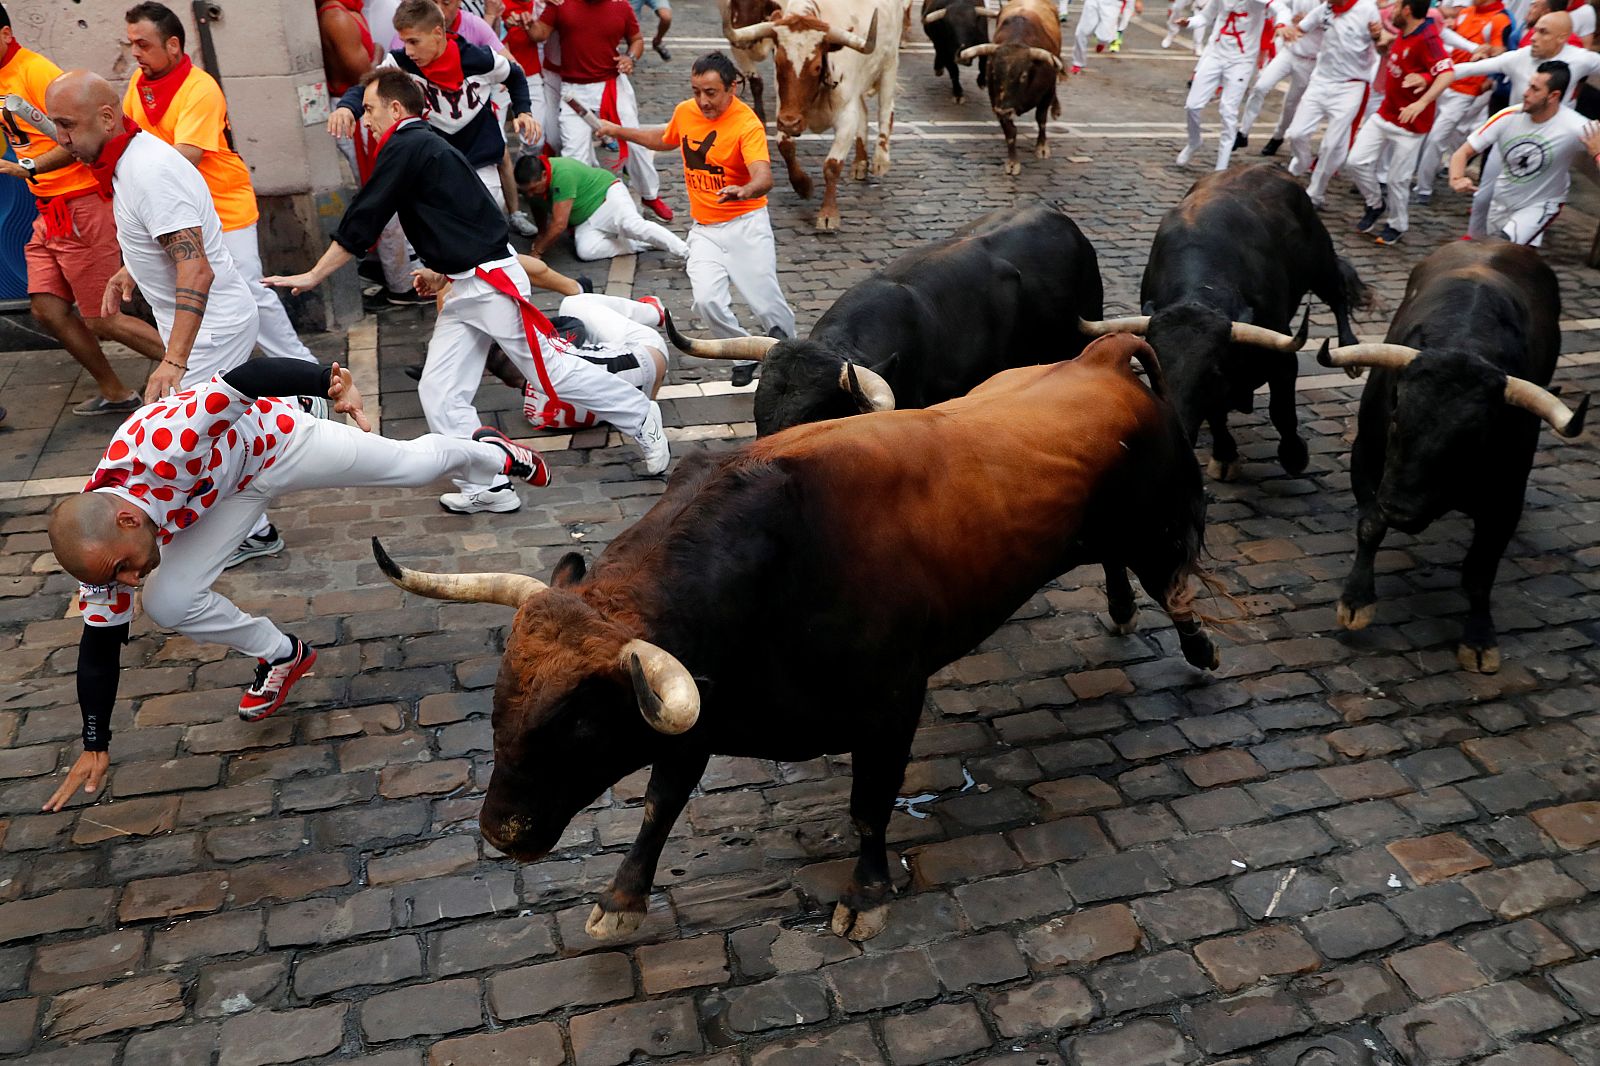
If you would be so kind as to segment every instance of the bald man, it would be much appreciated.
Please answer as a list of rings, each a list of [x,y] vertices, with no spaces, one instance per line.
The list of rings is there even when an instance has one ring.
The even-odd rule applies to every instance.
[[[217,642],[257,659],[255,678],[238,705],[240,719],[256,722],[274,713],[316,660],[316,650],[265,619],[246,614],[211,588],[232,548],[275,498],[289,492],[365,486],[416,487],[450,475],[486,481],[509,474],[538,487],[549,483],[549,470],[539,455],[485,426],[466,440],[429,434],[412,441],[395,441],[370,433],[360,395],[347,370],[283,358],[261,358],[139,409],[121,426],[83,492],[58,504],[47,527],[51,548],[62,567],[81,582],[79,603],[84,622],[77,673],[84,751],[43,809],[57,811],[80,789],[97,791],[109,767],[110,714],[116,698],[121,646],[127,642],[137,589],[150,620],[199,642]],[[312,415],[322,396],[354,419],[360,429]]]

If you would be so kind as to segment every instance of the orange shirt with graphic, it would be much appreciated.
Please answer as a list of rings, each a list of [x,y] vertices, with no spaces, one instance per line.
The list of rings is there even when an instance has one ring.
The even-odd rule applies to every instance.
[[[228,126],[226,103],[219,85],[211,75],[197,67],[191,70],[158,124],[152,124],[138,95],[143,79],[142,71],[135,71],[124,98],[124,112],[144,130],[173,145],[188,144],[204,150],[198,168],[206,183],[225,232],[241,229],[257,222],[259,214],[248,167],[228,145],[225,132]]]
[[[0,97],[15,93],[43,112],[46,87],[63,72],[52,61],[30,50],[19,48],[10,61],[0,68]],[[29,185],[29,191],[41,200],[98,189],[96,179],[86,166],[75,161],[65,166],[37,175],[36,181]],[[20,117],[8,111],[0,112],[0,128],[17,157],[36,159],[57,147],[56,143]]]
[[[747,200],[719,201],[717,192],[725,186],[747,184],[750,179],[749,164],[756,161],[771,161],[764,126],[751,108],[735,98],[716,121],[706,119],[693,100],[681,102],[675,109],[663,138],[668,145],[681,146],[691,214],[696,223],[709,225],[726,222],[767,206],[766,196]]]

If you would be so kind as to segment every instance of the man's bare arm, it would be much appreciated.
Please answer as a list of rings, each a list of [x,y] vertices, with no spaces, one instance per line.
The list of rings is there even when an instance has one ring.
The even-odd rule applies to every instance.
[[[199,227],[190,227],[156,237],[176,269],[175,313],[165,355],[147,383],[146,402],[153,401],[177,386],[186,370],[190,353],[206,312],[214,271],[205,254],[202,231]]]

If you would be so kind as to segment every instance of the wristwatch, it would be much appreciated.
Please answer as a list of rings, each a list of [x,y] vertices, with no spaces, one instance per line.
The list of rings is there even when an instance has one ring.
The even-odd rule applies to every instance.
[[[26,178],[29,183],[37,183],[35,159],[25,157],[18,160],[18,164],[26,173]]]

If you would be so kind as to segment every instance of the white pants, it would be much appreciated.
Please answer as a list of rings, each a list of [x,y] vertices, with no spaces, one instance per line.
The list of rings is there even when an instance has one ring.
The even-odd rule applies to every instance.
[[[222,241],[254,298],[258,310],[259,324],[256,342],[267,356],[316,362],[316,358],[299,339],[275,290],[262,284],[263,270],[260,259],[257,224],[223,232]]]
[[[1488,215],[1488,230],[1514,243],[1541,247],[1546,230],[1554,221],[1563,206],[1562,201],[1547,201],[1512,210],[1492,203]]]
[[[1373,115],[1363,124],[1348,158],[1347,168],[1369,208],[1382,207],[1387,200],[1386,217],[1387,225],[1402,233],[1408,229],[1409,217],[1410,181],[1424,138],[1423,134],[1407,130],[1378,115]],[[1382,191],[1379,171],[1385,149],[1389,152],[1387,195]]]
[[[1438,98],[1434,123],[1421,148],[1417,163],[1416,188],[1419,194],[1432,194],[1438,170],[1465,140],[1487,114],[1489,94],[1471,95],[1447,90]]]
[[[475,168],[475,172],[499,210],[504,213],[506,207],[504,193],[498,162]]]
[[[141,602],[153,622],[198,641],[224,644],[244,654],[270,660],[282,658],[292,649],[288,638],[270,620],[248,615],[211,588],[226,561],[276,497],[295,491],[373,486],[415,488],[450,474],[480,483],[494,479],[504,467],[505,454],[492,445],[430,434],[411,441],[396,441],[343,424],[299,414],[289,441],[274,466],[257,477],[248,489],[219,501],[163,551],[161,563],[145,583]]]
[[[795,315],[784,297],[778,282],[774,240],[766,207],[745,213],[727,222],[709,225],[696,223],[689,232],[687,270],[693,291],[694,312],[717,338],[748,336],[733,311],[730,292],[730,280],[767,332],[777,326],[790,338],[796,335]]]
[[[667,228],[642,216],[627,189],[621,182],[614,182],[608,189],[602,205],[586,220],[574,229],[577,256],[582,260],[592,260],[639,252],[651,248],[658,248],[680,258],[687,256],[687,245]]]
[[[1133,0],[1121,0],[1117,25],[1118,36],[1120,37],[1131,23],[1135,13],[1135,6]]]
[[[569,107],[561,105],[559,119],[559,132],[562,154],[590,165],[598,165],[590,127]],[[633,188],[645,201],[659,197],[659,179],[651,151],[634,144],[629,144],[626,167]],[[629,77],[620,74],[616,76],[619,125],[626,127],[639,127],[636,97]],[[563,96],[576,100],[598,117],[605,86],[604,82],[590,83],[565,83],[559,91]]]
[[[179,390],[186,389],[208,382],[212,376],[224,373],[241,365],[250,358],[256,346],[258,330],[256,321],[231,334],[214,334],[203,326],[197,334],[187,362],[187,368],[180,381]],[[162,338],[164,346],[170,338],[164,333]]]
[[[480,278],[470,275],[453,280],[438,317],[417,391],[430,431],[452,437],[467,438],[482,424],[473,402],[481,378],[490,344],[496,342],[532,387],[552,405],[565,403],[583,407],[632,438],[638,436],[647,417],[649,402],[640,392],[597,367],[543,342],[533,346],[517,303]],[[502,271],[525,300],[531,293],[525,272],[515,257],[481,265],[485,271]],[[464,493],[488,487],[492,483],[457,477],[456,484]]]
[[[1321,123],[1327,123],[1307,192],[1314,204],[1320,207],[1324,201],[1329,184],[1344,162],[1350,150],[1352,128],[1370,90],[1370,83],[1357,80],[1334,82],[1312,78],[1285,136],[1293,155],[1288,170],[1291,175],[1303,175],[1312,169],[1313,160],[1312,137]]]
[[[1253,57],[1225,57],[1213,49],[1203,54],[1196,66],[1186,103],[1187,141],[1190,150],[1197,150],[1201,144],[1201,114],[1220,86],[1222,92],[1219,107],[1221,126],[1218,154],[1215,169],[1221,171],[1228,167],[1240,119],[1240,105],[1254,68]]]
[[[1492,203],[1493,191],[1503,167],[1503,159],[1500,151],[1496,148],[1491,148],[1485,158],[1478,183],[1478,191],[1474,194],[1469,216],[1468,235],[1474,239],[1484,239],[1489,233],[1488,221]]]
[[[587,332],[586,343],[576,354],[640,390],[647,397],[653,395],[658,383],[655,356],[665,361],[667,346],[663,338],[653,327],[661,322],[655,307],[633,300],[594,293],[582,293],[563,298],[557,314],[575,318],[582,322]],[[626,365],[630,356],[633,362],[631,367]]]
[[[1102,43],[1110,43],[1117,35],[1117,23],[1120,13],[1120,0],[1086,0],[1075,29],[1072,62],[1074,66],[1081,67],[1086,63],[1088,38],[1092,35]]]
[[[1248,136],[1262,109],[1267,96],[1285,80],[1289,82],[1279,119],[1272,135],[1273,139],[1283,139],[1306,88],[1315,65],[1315,57],[1303,57],[1292,55],[1286,47],[1282,46],[1272,60],[1260,70],[1245,102],[1239,132]]]

